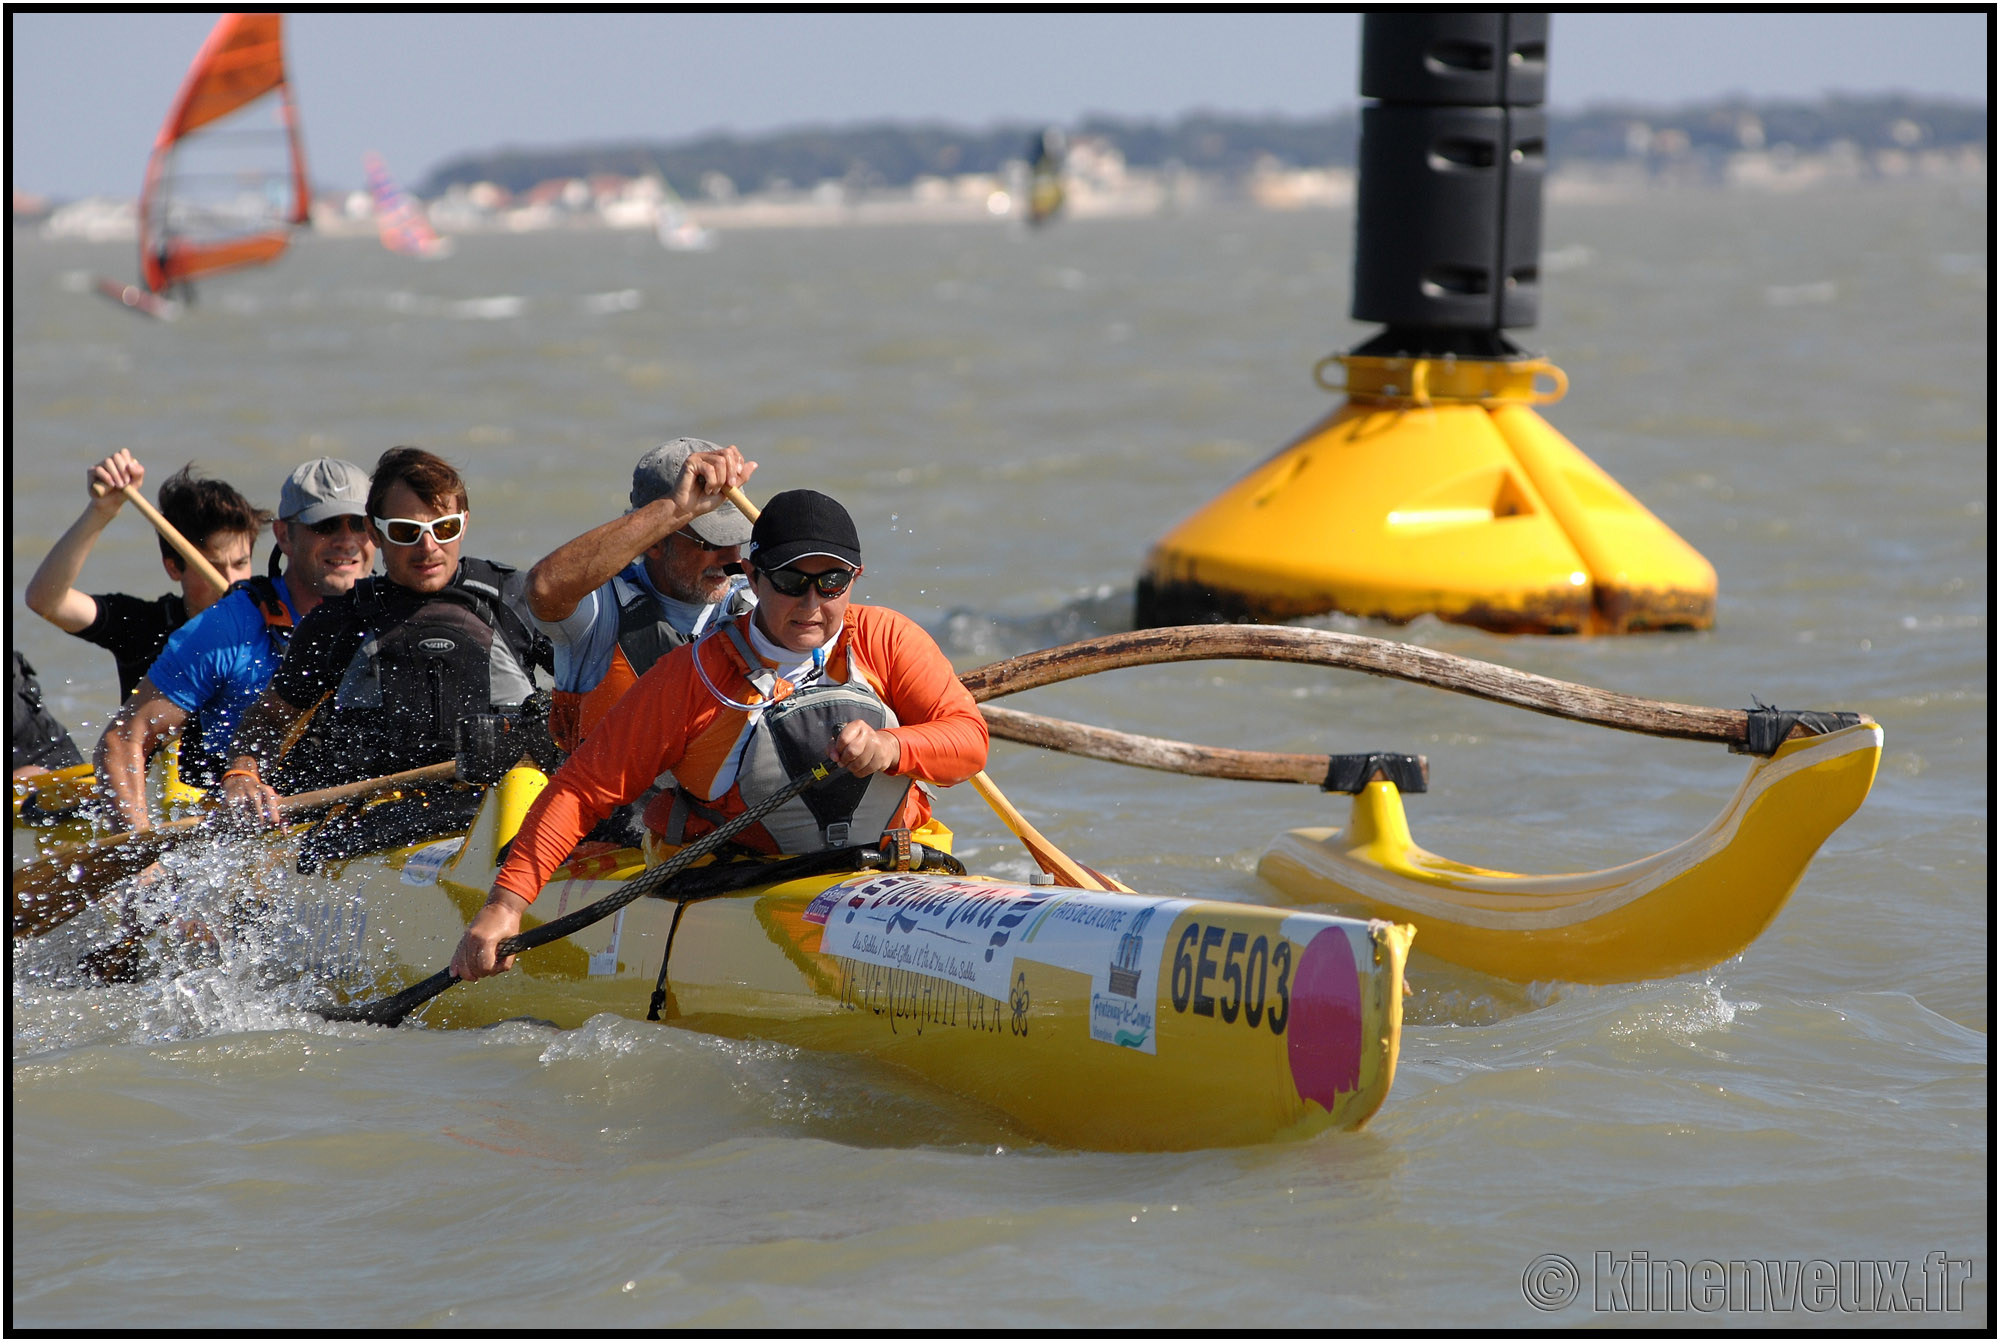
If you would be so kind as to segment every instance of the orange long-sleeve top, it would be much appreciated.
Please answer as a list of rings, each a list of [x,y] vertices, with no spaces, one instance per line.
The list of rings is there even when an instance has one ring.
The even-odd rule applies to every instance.
[[[728,731],[710,731],[724,713],[744,716],[716,698],[695,668],[695,657],[719,691],[743,703],[757,698],[728,639],[716,635],[675,649],[641,677],[557,772],[527,814],[494,884],[531,902],[589,829],[618,806],[634,799],[670,769],[689,786],[697,777],[714,778],[717,761],[687,760],[690,744],[700,752],[735,739]],[[826,670],[830,680],[865,679],[895,713],[900,725],[886,729],[900,741],[900,759],[893,773],[940,785],[959,784],[985,767],[989,741],[986,723],[938,645],[916,623],[889,608],[851,605]],[[895,823],[915,826],[929,818],[928,797],[914,787]],[[720,798],[704,798],[704,804],[728,817],[747,809],[732,786]]]

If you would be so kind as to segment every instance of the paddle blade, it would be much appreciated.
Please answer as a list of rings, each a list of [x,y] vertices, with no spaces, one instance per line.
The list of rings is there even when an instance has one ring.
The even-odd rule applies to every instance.
[[[453,986],[458,980],[448,968],[439,971],[428,978],[387,998],[341,1006],[316,1009],[316,1013],[328,1021],[368,1023],[394,1029],[415,1010]]]
[[[68,845],[14,871],[12,881],[12,934],[15,939],[45,934],[108,895],[121,882],[148,868],[184,835],[149,831],[77,845]]]

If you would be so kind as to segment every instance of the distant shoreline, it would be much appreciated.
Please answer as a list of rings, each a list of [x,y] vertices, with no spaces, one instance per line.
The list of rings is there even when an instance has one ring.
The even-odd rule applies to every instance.
[[[1880,151],[1873,155],[1746,152],[1731,156],[1721,172],[1661,170],[1636,163],[1588,163],[1550,174],[1544,199],[1555,206],[1626,202],[1658,193],[1793,194],[1845,187],[1889,187],[1940,182],[1986,183],[1989,165],[1982,146],[1914,152]],[[701,228],[721,233],[757,229],[927,224],[998,225],[1019,223],[1018,190],[999,177],[972,175],[955,180],[927,179],[910,188],[850,192],[828,183],[815,190],[748,194],[732,200],[688,203],[683,216]],[[1260,171],[1235,184],[1199,173],[1128,170],[1112,182],[1071,181],[1065,213],[1075,220],[1148,217],[1231,208],[1284,212],[1352,209],[1356,174],[1346,168]],[[635,199],[633,183],[613,192],[572,191],[569,203],[477,208],[471,191],[430,203],[432,223],[442,235],[656,229],[660,218],[658,201]],[[15,211],[14,225],[46,239],[129,243],[136,239],[134,202],[98,196],[43,213]],[[325,236],[374,236],[373,214],[348,195],[315,201],[313,228]]]

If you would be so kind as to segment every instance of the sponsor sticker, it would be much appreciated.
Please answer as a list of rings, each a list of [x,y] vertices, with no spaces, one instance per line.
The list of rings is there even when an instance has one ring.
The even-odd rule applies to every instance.
[[[847,881],[820,894],[805,911],[806,920],[823,924],[821,951],[827,954],[943,980],[997,1002],[1009,1002],[1023,991],[1015,964],[1017,957],[1089,975],[1092,983],[1090,1029],[1093,1040],[1154,1053],[1154,1017],[1165,932],[1188,901],[1104,893],[998,886],[901,873]]]
[[[435,884],[442,868],[462,847],[465,840],[461,837],[425,846],[412,853],[406,860],[401,872],[401,883],[414,886],[427,886]]]
[[[608,941],[603,950],[590,952],[587,972],[589,976],[616,975],[618,962],[618,951],[626,909],[620,908],[611,923]]]
[[[1023,938],[1021,956],[1091,975],[1090,1029],[1093,1040],[1156,1054],[1156,1003],[1167,932],[1189,900],[1073,891],[1035,921]]]

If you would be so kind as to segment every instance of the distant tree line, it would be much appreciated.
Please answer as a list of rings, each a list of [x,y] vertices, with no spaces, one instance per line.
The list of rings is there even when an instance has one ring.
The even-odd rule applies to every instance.
[[[937,123],[905,124],[884,122],[842,127],[806,128],[749,136],[713,134],[695,140],[613,143],[552,148],[510,148],[460,155],[435,168],[417,188],[426,197],[485,180],[519,193],[547,180],[609,174],[630,177],[656,173],[689,194],[718,173],[742,191],[810,187],[832,179],[855,189],[907,186],[919,176],[993,172],[1028,156],[1031,138],[1044,128],[1024,121],[974,131]],[[1986,105],[1893,95],[1828,97],[1814,102],[1727,100],[1669,109],[1607,105],[1550,115],[1550,164],[1631,157],[1666,143],[1693,157],[1719,157],[1747,147],[1819,152],[1843,140],[1865,151],[1986,144],[1988,117]],[[1298,168],[1355,165],[1359,114],[1350,107],[1316,119],[1195,112],[1169,122],[1094,116],[1062,128],[1073,136],[1099,137],[1117,147],[1130,167],[1156,170],[1175,166],[1226,177],[1240,176],[1264,160]]]

